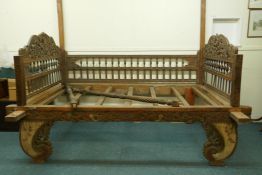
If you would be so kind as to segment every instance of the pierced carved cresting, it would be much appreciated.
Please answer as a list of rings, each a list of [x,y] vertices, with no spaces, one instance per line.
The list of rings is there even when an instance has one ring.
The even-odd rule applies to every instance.
[[[49,121],[22,121],[20,125],[20,141],[23,151],[32,158],[35,163],[42,163],[46,161],[51,154],[52,152],[52,147],[51,143],[49,139],[49,133],[51,128],[53,124],[53,122]]]
[[[28,45],[18,51],[20,56],[24,56],[30,58],[43,58],[58,57],[61,55],[61,51],[60,49],[55,43],[53,38],[49,36],[45,33],[42,33],[38,35],[33,35],[29,41]]]
[[[217,122],[212,122],[204,120],[202,123],[203,128],[206,132],[207,139],[208,139],[204,146],[203,155],[204,153],[205,158],[209,161],[211,165],[223,165],[225,159],[226,159],[231,156],[234,151],[236,147],[237,141],[237,124],[233,121],[230,119],[228,119],[223,121]]]
[[[220,34],[221,35],[215,35],[211,36],[208,42],[208,44],[206,44],[204,52],[204,57],[207,58],[215,58],[228,59],[235,55],[237,52],[237,48],[230,44],[228,40],[224,35]]]

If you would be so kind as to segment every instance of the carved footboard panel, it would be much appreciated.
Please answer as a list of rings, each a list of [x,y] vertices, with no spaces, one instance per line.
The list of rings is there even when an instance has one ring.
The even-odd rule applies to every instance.
[[[204,58],[202,68],[201,70],[204,75],[203,78],[203,84],[216,91],[229,99],[232,106],[240,106],[240,90],[241,84],[242,62],[242,55],[238,55],[237,52],[238,52],[237,48],[232,45],[228,42],[227,38],[222,35],[215,35],[210,38],[208,43],[203,51],[205,52],[203,54]]]
[[[63,82],[62,71],[63,57],[63,53],[61,49],[56,45],[52,37],[50,37],[44,33],[32,36],[27,46],[19,50],[19,55],[14,58],[16,76],[17,94],[17,100],[18,105],[32,104],[37,102],[40,97],[41,93],[46,91],[55,86],[60,90]]]

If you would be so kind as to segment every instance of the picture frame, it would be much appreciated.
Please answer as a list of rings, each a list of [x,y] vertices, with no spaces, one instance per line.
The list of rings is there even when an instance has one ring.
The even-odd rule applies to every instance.
[[[256,37],[262,37],[262,10],[250,10],[249,13],[248,31],[247,37],[248,36],[249,38]]]
[[[262,9],[262,0],[249,0],[249,3],[248,8],[251,9]]]

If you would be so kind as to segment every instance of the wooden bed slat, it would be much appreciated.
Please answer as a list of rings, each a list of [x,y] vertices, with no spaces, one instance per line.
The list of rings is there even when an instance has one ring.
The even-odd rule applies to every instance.
[[[29,105],[31,104],[42,103],[40,102],[46,100],[46,97],[50,96],[59,91],[63,89],[64,86],[60,85],[55,85],[57,86],[54,86],[36,95],[32,97],[27,100],[27,104],[29,104]]]
[[[96,103],[96,105],[102,105],[105,100],[106,97],[102,96],[100,97],[99,97]],[[105,93],[107,93],[111,92],[113,88],[111,87],[113,86],[109,86],[105,91]]]
[[[210,98],[195,87],[192,87],[193,90],[195,94],[199,96],[212,105],[217,106],[215,105],[219,105]]]
[[[228,106],[230,105],[230,103],[221,97],[210,89],[206,88],[208,87],[202,86],[198,86],[198,88],[202,90],[203,91],[204,91],[211,97],[220,103],[220,104]]]
[[[64,90],[59,90],[59,91],[50,96],[44,100],[38,103],[40,105],[47,104],[51,102],[56,98],[65,92]]]
[[[151,86],[150,88],[149,86],[151,96],[152,98],[156,98],[157,96],[156,95],[155,88]],[[157,106],[159,105],[155,103],[152,105]]]
[[[25,117],[26,112],[24,111],[15,111],[11,113],[6,116],[5,117],[5,121],[10,122],[16,122],[23,118],[24,117]]]
[[[179,101],[183,103],[183,106],[190,106],[190,105],[185,99],[179,92],[175,87],[171,87],[171,89],[172,91],[179,100]]]
[[[241,112],[231,112],[230,115],[230,117],[236,121],[238,123],[246,123],[251,121],[250,117],[249,117],[243,113]]]
[[[129,96],[133,96],[133,93],[134,89],[131,85],[129,88],[128,86],[128,90],[127,95]],[[130,105],[132,105],[132,100],[126,100],[125,104]]]

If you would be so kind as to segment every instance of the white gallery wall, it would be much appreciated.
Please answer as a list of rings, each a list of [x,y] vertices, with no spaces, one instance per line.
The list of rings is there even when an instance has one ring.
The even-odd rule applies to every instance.
[[[55,41],[58,43],[57,15],[56,6],[56,0],[0,0],[0,67],[3,66],[7,67],[13,64],[13,55],[17,54],[18,49],[26,45],[31,35],[40,33],[45,32],[49,34],[54,37]]]
[[[158,51],[163,52],[172,51],[195,51],[199,48],[200,16],[200,0],[113,0],[79,0],[75,1],[69,0],[63,0],[66,44],[67,51],[72,52],[120,52],[153,52]]]
[[[63,0],[64,8],[65,38],[66,49],[69,53],[80,54],[195,54],[199,46],[200,12],[200,0],[96,0]],[[32,34],[37,34],[45,32],[52,36],[58,44],[58,33],[56,4],[56,0],[0,0],[0,67],[12,65],[13,60],[12,56],[17,54],[18,49],[25,45]],[[212,31],[212,18],[240,18],[240,35],[239,52],[244,55],[241,102],[244,105],[251,105],[253,108],[253,117],[262,116],[262,94],[260,90],[262,87],[262,38],[247,38],[248,14],[248,0],[207,0],[206,34],[207,40]]]

